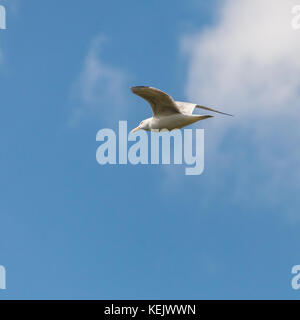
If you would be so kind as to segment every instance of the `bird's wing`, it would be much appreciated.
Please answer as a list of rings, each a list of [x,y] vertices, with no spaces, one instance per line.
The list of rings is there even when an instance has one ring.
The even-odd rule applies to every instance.
[[[160,90],[152,87],[142,86],[134,86],[136,87],[131,87],[131,91],[135,94],[146,100],[150,105],[153,111],[153,113],[154,117],[158,117],[167,116],[172,114],[181,113],[175,102],[171,96]]]
[[[214,112],[230,116],[234,116],[233,115],[218,111],[214,109],[208,107],[202,106],[192,103],[177,101],[175,102],[181,113],[188,115],[194,114],[193,113],[194,109],[197,108],[203,109],[205,110]]]
[[[198,108],[214,112],[225,115],[232,116],[234,115],[218,111],[214,109],[208,107],[197,105],[194,107]]]
[[[178,108],[182,114],[189,115],[193,114],[193,112],[196,106],[196,104],[192,103],[177,101],[175,101],[176,104]]]

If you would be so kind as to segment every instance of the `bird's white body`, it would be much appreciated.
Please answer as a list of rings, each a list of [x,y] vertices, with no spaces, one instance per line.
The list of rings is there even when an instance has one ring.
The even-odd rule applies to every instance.
[[[170,131],[176,129],[180,129],[186,126],[194,123],[198,121],[203,119],[204,117],[207,118],[207,116],[194,115],[176,114],[175,114],[163,117],[155,117],[144,120],[148,125],[144,128],[141,129],[148,130],[161,130],[166,129]]]
[[[174,101],[172,97],[160,90],[155,88],[142,86],[131,87],[132,92],[146,100],[150,105],[153,111],[153,117],[142,121],[139,126],[131,131],[134,132],[141,129],[149,131],[154,130],[169,130],[180,129],[195,122],[213,117],[210,115],[194,115],[193,112],[195,108],[200,108],[206,110],[223,114],[222,112],[206,107],[191,103],[186,102]]]

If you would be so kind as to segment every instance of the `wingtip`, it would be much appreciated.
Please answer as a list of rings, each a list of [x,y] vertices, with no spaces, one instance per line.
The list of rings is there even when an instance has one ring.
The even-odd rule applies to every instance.
[[[220,114],[229,116],[234,117],[234,115],[222,112],[215,109],[200,105],[196,105],[197,108],[203,109],[208,111],[215,112]]]
[[[217,112],[220,114],[232,117],[234,117],[234,115],[225,113],[223,112]]]
[[[131,86],[130,90],[131,88],[131,90],[145,88],[151,88],[148,86]]]

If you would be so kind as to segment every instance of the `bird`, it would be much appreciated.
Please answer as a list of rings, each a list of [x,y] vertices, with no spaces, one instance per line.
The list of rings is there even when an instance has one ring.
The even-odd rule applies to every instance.
[[[182,128],[195,122],[214,117],[210,115],[199,115],[193,114],[194,109],[197,108],[229,116],[234,116],[231,114],[221,112],[211,108],[188,102],[175,101],[172,97],[166,93],[156,88],[148,86],[135,86],[131,87],[132,94],[133,93],[146,100],[151,106],[153,113],[153,117],[143,120],[136,128],[131,131],[133,133],[139,130],[152,131],[158,131],[167,130],[169,131]]]

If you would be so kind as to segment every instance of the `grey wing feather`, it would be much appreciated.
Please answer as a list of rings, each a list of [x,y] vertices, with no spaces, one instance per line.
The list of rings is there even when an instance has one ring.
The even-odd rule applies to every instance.
[[[202,106],[192,103],[177,101],[176,100],[176,104],[180,110],[183,114],[189,115],[193,114],[195,108],[198,108],[209,111],[230,116],[234,116],[232,115],[227,113],[221,112],[219,111],[208,107]]]
[[[134,86],[136,87],[131,87],[131,91],[135,94],[146,100],[150,105],[153,111],[153,115],[157,117],[164,116],[166,116],[177,113],[181,113],[172,97],[160,90],[152,87],[142,86]]]
[[[234,115],[226,113],[218,111],[214,109],[208,107],[197,105],[195,106],[198,108],[203,109],[209,111],[215,112],[221,114],[230,116],[234,117],[232,116]]]

